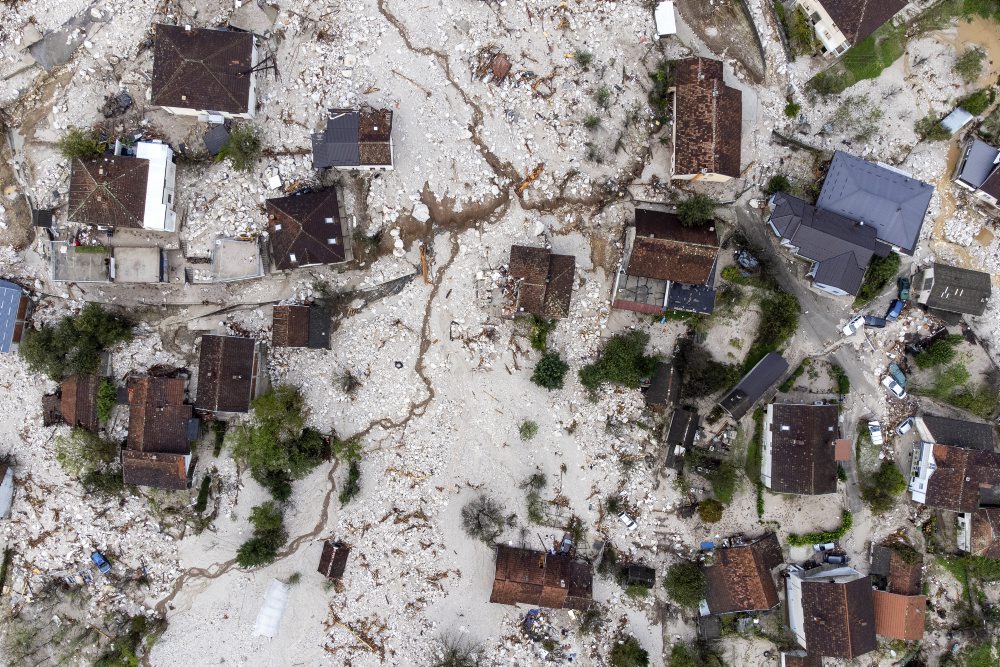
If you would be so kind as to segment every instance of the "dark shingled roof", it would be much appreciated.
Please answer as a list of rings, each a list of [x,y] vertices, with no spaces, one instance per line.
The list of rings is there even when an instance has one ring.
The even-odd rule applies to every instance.
[[[850,659],[874,650],[877,646],[875,627],[873,593],[870,579],[866,576],[847,583],[832,583],[827,581],[805,580],[801,582],[803,619],[808,650],[819,655]]]
[[[193,416],[193,407],[185,403],[185,380],[181,378],[141,377],[129,382],[128,389],[130,412],[128,435],[128,449],[152,453],[169,453],[185,455],[190,452],[188,441],[188,424]]]
[[[489,602],[503,604],[527,604],[550,608],[570,608],[580,610],[587,610],[592,605],[592,570],[591,565],[560,554],[552,555],[545,552],[500,545],[496,546],[496,568],[495,579]]]
[[[313,150],[313,168],[372,166],[392,166],[391,133],[394,113],[390,110],[364,109],[360,110],[340,109],[331,109],[325,131],[311,135]]]
[[[765,610],[776,607],[779,602],[777,592],[771,571],[784,561],[780,546],[774,533],[768,533],[751,544],[715,549],[715,563],[706,568],[706,598],[710,612],[714,614],[726,614],[744,611]]]
[[[128,156],[106,156],[86,161],[78,159],[72,159],[68,211],[68,220],[82,224],[130,228],[142,228],[144,223],[145,205],[149,167],[149,160]]]
[[[876,590],[873,594],[876,632],[879,636],[908,641],[920,641],[923,637],[926,620],[927,604],[927,598],[922,595],[901,595],[884,591]]]
[[[677,403],[679,397],[681,380],[680,373],[673,362],[658,362],[645,395],[646,405],[652,408],[662,410],[669,406]]]
[[[779,353],[771,352],[761,359],[720,402],[721,407],[736,420],[741,419],[777,382],[787,372],[789,365]]]
[[[958,512],[973,512],[979,508],[982,492],[987,492],[1000,486],[1000,454],[935,444],[932,451],[936,466],[927,482],[925,504],[931,507]]]
[[[1000,558],[1000,508],[981,508],[973,513],[971,525],[971,554],[988,558]]]
[[[318,264],[335,264],[350,260],[345,242],[336,188],[328,189],[266,200],[269,229],[269,238],[273,267],[279,270],[283,270]]]
[[[229,336],[206,335],[202,337],[198,377],[197,396],[194,406],[200,410],[219,412],[248,412],[256,390],[258,363],[257,344],[254,339]]]
[[[154,57],[152,77],[152,105],[240,114],[251,113],[255,110],[249,108],[252,72],[253,35],[245,32],[197,28],[187,30],[182,26],[154,24]]]
[[[316,349],[329,349],[329,340],[330,318],[328,312],[317,306],[293,305],[280,305],[273,308],[272,346],[277,347],[306,347]]]
[[[151,487],[170,490],[183,490],[188,488],[189,481],[185,470],[186,464],[185,456],[179,454],[143,452],[125,448],[122,453],[124,484]]]
[[[337,580],[341,580],[344,574],[348,558],[351,548],[340,542],[335,542],[332,540],[325,540],[318,568],[318,572],[330,579]]]
[[[741,168],[742,112],[742,93],[723,82],[723,65],[721,61],[697,57],[679,60],[675,64],[676,107],[678,111],[675,130],[676,138],[674,168],[674,175],[690,175],[705,172],[737,177]]]
[[[992,452],[995,448],[995,440],[994,427],[988,423],[980,423],[925,414],[920,416],[920,420],[929,432],[935,443],[958,447]]]
[[[1000,167],[997,167],[983,183],[979,189],[996,199],[1000,201]]]
[[[814,280],[818,283],[835,287],[853,295],[857,294],[876,245],[876,229],[870,225],[864,225],[834,213],[819,209],[798,198],[778,192],[774,197],[774,208],[770,219],[771,223],[788,243],[797,248],[796,254],[819,263]]]
[[[61,396],[60,403],[60,410],[63,419],[69,426],[80,427],[96,432],[98,428],[97,397],[99,378],[92,375],[85,376],[72,376],[63,381],[60,387]]]
[[[0,353],[6,353],[10,351],[12,345],[20,342],[25,327],[29,300],[27,295],[20,286],[5,280],[0,280]]]
[[[771,479],[769,487],[774,492],[811,495],[835,493],[837,489],[837,464],[835,460],[834,442],[839,436],[838,417],[839,411],[837,405],[773,404],[772,408],[773,420],[770,427],[771,441],[770,460]]]
[[[850,43],[855,44],[867,38],[905,7],[908,0],[819,0],[821,4]]]
[[[575,257],[568,255],[556,255],[544,248],[515,245],[511,247],[509,270],[511,278],[518,282],[516,307],[518,312],[526,312],[545,317],[556,318],[566,317],[569,311],[575,272]]]
[[[992,291],[992,287],[990,274],[948,265],[933,263],[933,279],[929,280],[924,272],[920,274],[914,280],[916,291],[930,291],[926,303],[927,307],[932,309],[979,316],[984,313]],[[919,299],[924,302],[922,295]]]
[[[694,444],[694,440],[699,426],[699,419],[697,411],[693,408],[687,407],[679,407],[673,411],[665,442],[669,445],[679,445],[686,448],[690,448]]]

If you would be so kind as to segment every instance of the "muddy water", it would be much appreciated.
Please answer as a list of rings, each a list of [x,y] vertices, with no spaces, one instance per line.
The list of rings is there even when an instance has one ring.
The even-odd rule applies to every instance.
[[[987,54],[983,74],[978,83],[980,87],[991,85],[995,83],[997,74],[1000,73],[1000,28],[997,23],[988,19],[978,18],[970,22],[958,21],[955,43],[963,50],[969,45],[977,45],[984,49]]]

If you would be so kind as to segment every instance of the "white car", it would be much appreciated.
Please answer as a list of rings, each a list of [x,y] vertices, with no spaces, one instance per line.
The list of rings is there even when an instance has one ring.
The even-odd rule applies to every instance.
[[[843,327],[842,331],[845,336],[851,336],[864,326],[864,315],[856,315]]]
[[[633,518],[629,516],[626,512],[621,512],[618,516],[619,520],[625,525],[628,531],[632,531],[637,528],[637,524]]]
[[[814,552],[819,553],[829,551],[835,549],[835,543],[831,542],[830,543],[814,544],[813,547]]]
[[[894,378],[887,374],[882,380],[881,384],[899,399],[906,397],[906,391]]]
[[[868,422],[868,430],[872,441],[874,445],[880,446],[884,444],[884,440],[882,428],[878,421],[873,420]]]
[[[898,435],[903,435],[910,431],[914,424],[914,417],[908,417],[897,426],[896,431]]]

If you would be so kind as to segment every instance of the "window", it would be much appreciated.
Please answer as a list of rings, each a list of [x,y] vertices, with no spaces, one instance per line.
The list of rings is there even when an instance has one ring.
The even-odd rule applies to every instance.
[[[172,203],[172,196],[173,195],[169,194],[167,196],[167,204]]]

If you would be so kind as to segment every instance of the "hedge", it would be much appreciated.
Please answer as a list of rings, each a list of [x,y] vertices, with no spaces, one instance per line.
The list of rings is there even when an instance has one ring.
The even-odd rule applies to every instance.
[[[809,533],[800,535],[794,534],[790,534],[788,538],[789,544],[793,546],[807,546],[837,541],[841,538],[851,529],[853,522],[853,517],[851,512],[847,510],[842,510],[842,522],[839,528],[832,531]]]

